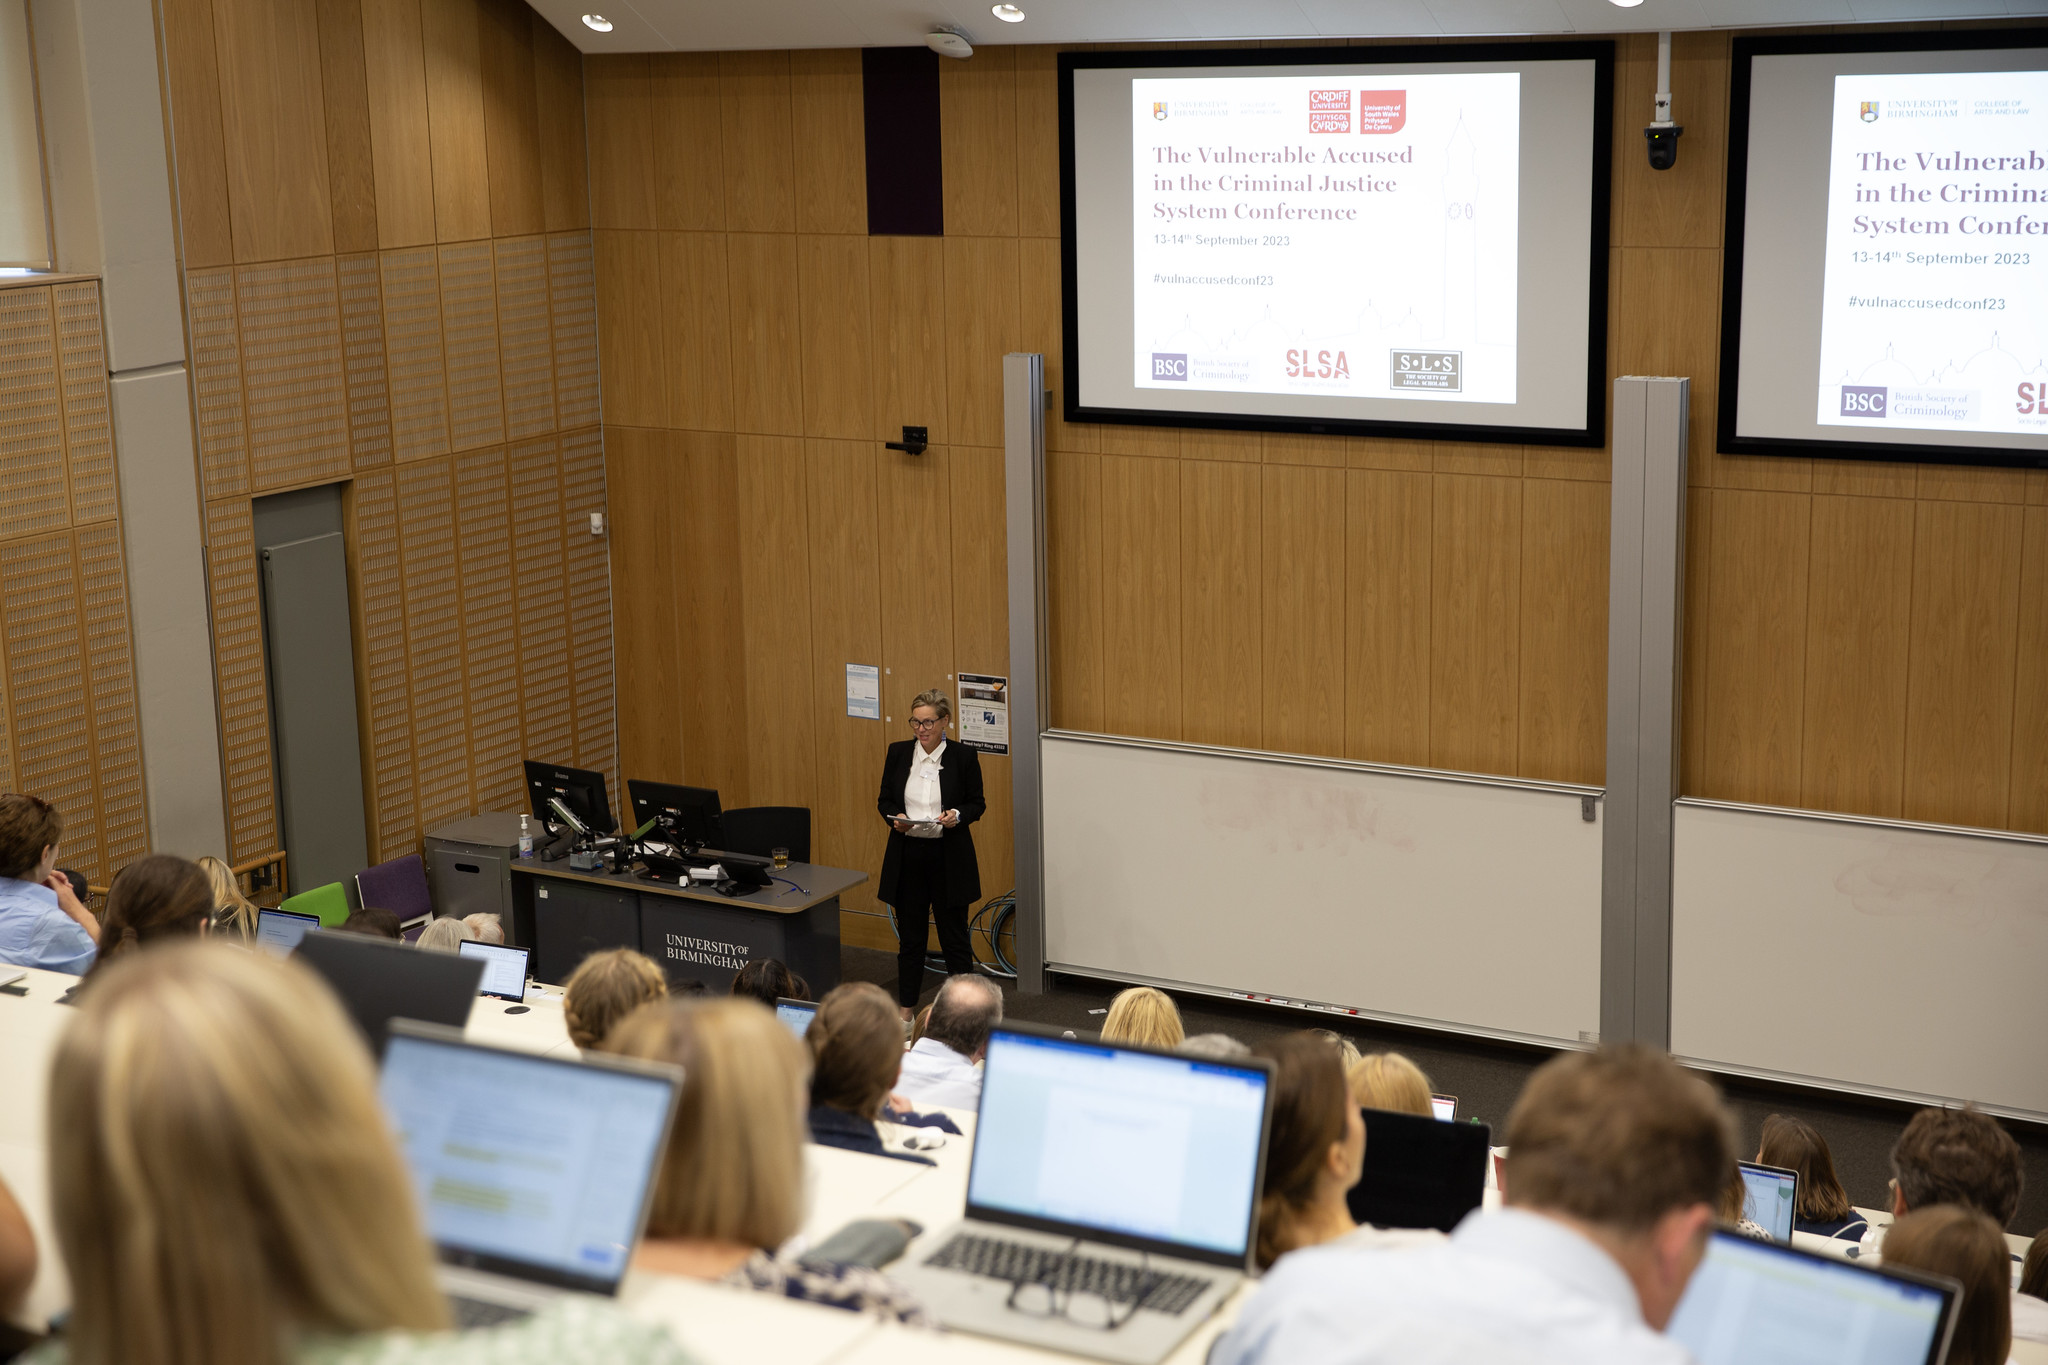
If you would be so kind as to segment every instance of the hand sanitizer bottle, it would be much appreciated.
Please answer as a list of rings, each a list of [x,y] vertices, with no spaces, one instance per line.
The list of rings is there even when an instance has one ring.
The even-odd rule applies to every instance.
[[[534,844],[530,824],[530,817],[523,813],[520,817],[520,832],[518,842],[518,856],[522,859],[529,859],[533,856]]]

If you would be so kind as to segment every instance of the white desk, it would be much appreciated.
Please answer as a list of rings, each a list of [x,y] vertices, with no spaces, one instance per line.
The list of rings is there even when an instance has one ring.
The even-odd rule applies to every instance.
[[[630,1272],[620,1292],[620,1305],[633,1317],[667,1328],[701,1365],[754,1365],[769,1359],[780,1365],[823,1365],[842,1356],[882,1326],[876,1317],[705,1282]]]
[[[514,1002],[487,996],[478,996],[466,1021],[465,1036],[472,1040],[527,1052],[574,1057],[579,1054],[569,1039],[560,990],[530,985],[524,1002],[526,1013],[512,1014],[506,1012],[517,1007]]]

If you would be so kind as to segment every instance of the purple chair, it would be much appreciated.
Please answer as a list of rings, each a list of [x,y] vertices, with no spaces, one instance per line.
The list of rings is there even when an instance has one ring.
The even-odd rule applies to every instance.
[[[414,853],[359,871],[354,877],[358,905],[387,909],[398,915],[406,941],[415,941],[434,915],[424,861]]]

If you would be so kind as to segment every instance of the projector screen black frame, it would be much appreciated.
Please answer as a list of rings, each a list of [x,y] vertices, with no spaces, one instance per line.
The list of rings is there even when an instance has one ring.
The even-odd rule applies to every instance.
[[[1740,388],[1741,318],[1753,61],[1758,56],[1981,50],[2012,46],[2048,46],[2048,27],[1741,37],[1732,44],[1729,129],[1716,448],[1723,454],[1801,456],[1894,462],[1918,462],[2022,468],[2048,467],[2048,454],[2006,448],[1940,444],[1739,436],[1736,429]]]
[[[1247,49],[1182,48],[1060,53],[1058,60],[1062,245],[1063,347],[1063,416],[1069,422],[1442,440],[1482,444],[1530,444],[1597,448],[1606,445],[1607,345],[1615,44],[1609,39],[1562,42],[1495,42],[1464,45]],[[1456,423],[1295,418],[1275,415],[1168,411],[1084,406],[1078,400],[1077,216],[1075,177],[1074,71],[1081,69],[1274,66],[1339,64],[1361,68],[1417,63],[1591,60],[1594,65],[1593,149],[1585,425],[1579,428],[1541,428]]]

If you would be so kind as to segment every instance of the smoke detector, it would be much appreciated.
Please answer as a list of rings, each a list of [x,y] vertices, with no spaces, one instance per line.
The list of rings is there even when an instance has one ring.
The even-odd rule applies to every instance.
[[[933,29],[926,36],[925,40],[928,47],[941,56],[963,60],[972,56],[974,50],[969,36],[965,31],[955,27],[940,26]]]

